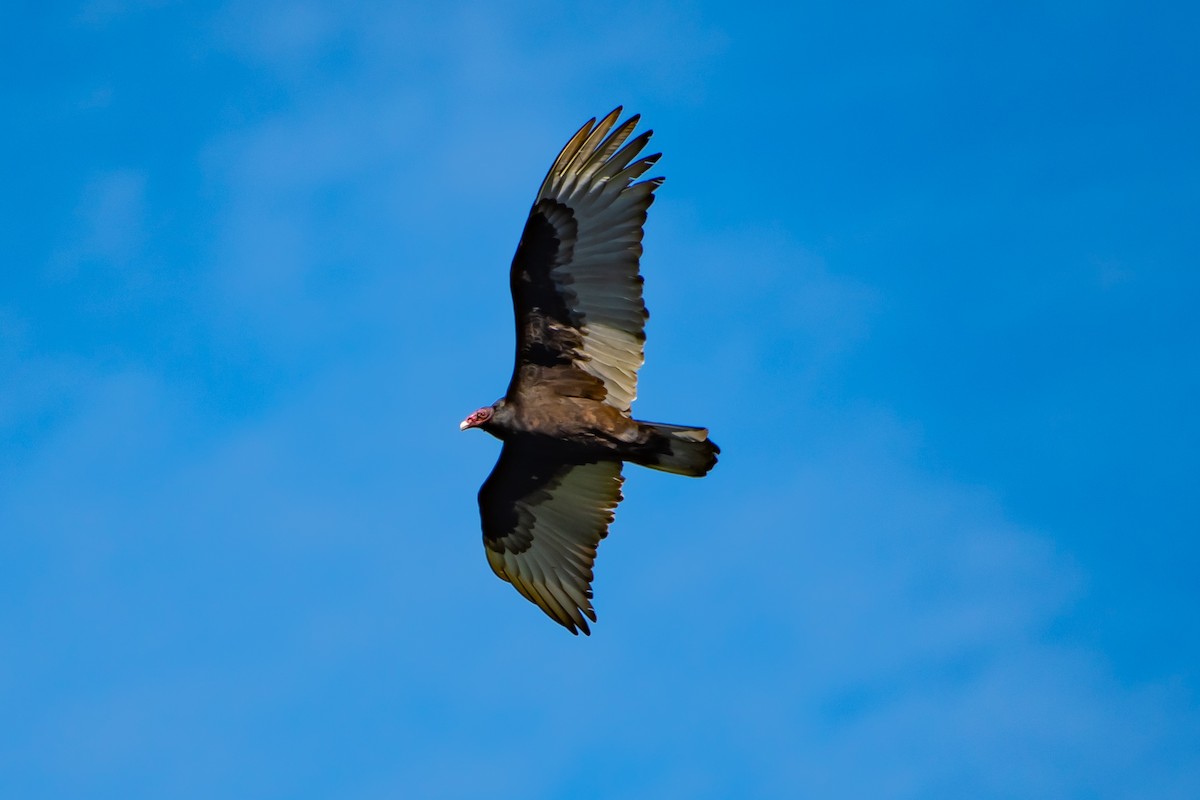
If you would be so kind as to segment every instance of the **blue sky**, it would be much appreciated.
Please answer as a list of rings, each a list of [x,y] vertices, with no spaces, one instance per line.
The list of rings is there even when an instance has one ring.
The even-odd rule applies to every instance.
[[[254,798],[1193,797],[1200,793],[1199,371],[1200,157],[1200,15],[1181,4],[723,4],[407,4],[111,2],[0,10],[5,167],[0,205],[0,793],[7,797]],[[581,123],[619,103],[644,115],[667,178],[646,228],[648,358],[635,411],[643,418],[710,425],[724,457],[703,483],[631,468],[616,523],[598,558],[594,636],[572,638],[489,573],[480,544],[474,493],[496,458],[498,442],[456,429],[462,416],[504,391],[512,361],[506,269],[534,191],[559,146]]]

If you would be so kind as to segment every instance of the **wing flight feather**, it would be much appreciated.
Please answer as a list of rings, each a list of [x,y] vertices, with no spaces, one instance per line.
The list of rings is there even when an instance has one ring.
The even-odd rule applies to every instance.
[[[617,125],[619,107],[599,121],[590,120],[569,141],[555,161],[540,188],[512,265],[511,282],[517,329],[517,360],[508,396],[518,395],[536,381],[544,384],[550,377],[546,370],[582,372],[596,384],[606,403],[626,413],[636,396],[637,373],[644,361],[644,328],[648,313],[644,304],[639,263],[642,252],[643,224],[661,178],[636,182],[658,159],[660,154],[639,157],[651,136],[650,130],[629,139],[640,119],[636,115]],[[578,391],[582,383],[576,378],[563,382],[563,391]]]
[[[597,620],[591,603],[593,570],[598,544],[606,536],[615,508],[621,499],[621,463],[612,461],[584,462],[558,459],[556,455],[526,443],[506,442],[499,460],[478,494],[487,559],[494,572],[556,621],[575,633],[589,633],[588,620]]]

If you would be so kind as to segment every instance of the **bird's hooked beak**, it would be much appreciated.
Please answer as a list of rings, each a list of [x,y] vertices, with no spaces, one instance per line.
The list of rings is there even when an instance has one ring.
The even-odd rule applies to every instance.
[[[461,422],[459,427],[461,432],[462,431],[472,427],[471,420],[470,416]]]

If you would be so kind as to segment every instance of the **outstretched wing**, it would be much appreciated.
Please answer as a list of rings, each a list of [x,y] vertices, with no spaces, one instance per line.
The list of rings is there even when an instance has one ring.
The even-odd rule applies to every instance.
[[[517,332],[516,364],[507,395],[512,399],[534,388],[602,400],[625,413],[636,396],[637,371],[643,363],[644,327],[648,314],[643,302],[639,260],[642,253],[643,224],[661,178],[635,182],[661,155],[639,156],[653,132],[646,131],[625,143],[639,120],[637,114],[613,129],[621,110],[620,106],[600,121],[590,120],[570,140],[555,161],[537,194],[511,267],[510,278]]]
[[[485,549],[489,563],[495,573],[573,633],[590,633],[586,619],[597,621],[591,604],[593,567],[599,541],[605,537],[621,495],[621,462],[569,460],[530,444],[507,442],[495,467],[478,494]]]

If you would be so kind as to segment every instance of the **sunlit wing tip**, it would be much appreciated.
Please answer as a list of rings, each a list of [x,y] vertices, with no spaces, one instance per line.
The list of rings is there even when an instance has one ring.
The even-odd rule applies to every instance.
[[[577,636],[582,632],[585,636],[590,636],[591,633],[586,621],[582,619],[577,620],[565,619],[560,619],[555,616],[555,620],[574,635]]]
[[[554,608],[538,603],[539,607],[552,619],[568,630],[574,635],[578,635],[580,628],[586,634],[590,635],[585,623],[580,620],[573,619],[569,612],[559,613]]]

